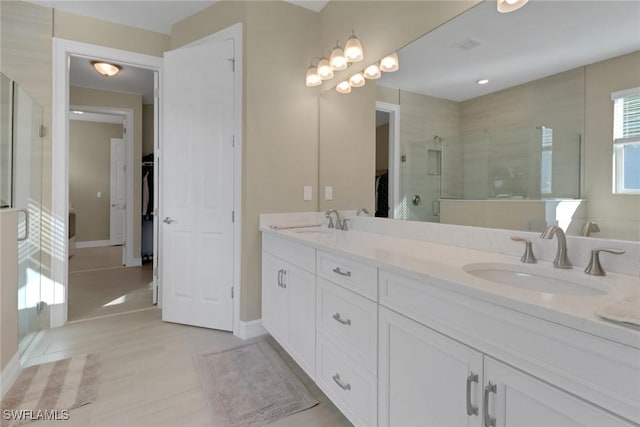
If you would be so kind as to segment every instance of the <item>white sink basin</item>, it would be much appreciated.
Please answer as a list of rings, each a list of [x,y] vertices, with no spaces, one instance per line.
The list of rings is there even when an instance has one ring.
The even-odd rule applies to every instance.
[[[607,285],[591,279],[584,274],[581,269],[573,270],[567,270],[553,269],[538,265],[518,265],[494,263],[476,263],[463,266],[463,270],[469,274],[479,278],[525,290],[549,294],[580,296],[601,296],[609,293],[610,289]]]

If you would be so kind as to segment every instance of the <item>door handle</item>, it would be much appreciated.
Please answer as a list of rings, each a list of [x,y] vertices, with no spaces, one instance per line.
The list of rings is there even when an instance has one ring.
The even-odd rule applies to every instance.
[[[175,221],[175,220],[169,217],[165,217],[163,220],[164,223],[167,224],[171,224],[177,221]]]
[[[110,207],[124,209],[126,205],[124,204],[119,204],[115,203],[110,205],[112,206]]]
[[[479,375],[472,372],[470,372],[467,378],[466,383],[466,397],[467,415],[471,416],[472,415],[478,415],[478,407],[472,405],[471,400],[471,383],[478,383],[479,379]]]
[[[489,393],[497,393],[497,388],[496,384],[493,384],[489,381],[487,386],[485,387],[484,392],[483,406],[484,426],[487,427],[496,427],[496,418],[491,417],[489,414]]]
[[[25,216],[25,232],[23,237],[18,237],[18,242],[25,241],[29,238],[29,211],[26,209],[20,209],[16,211],[23,213]]]

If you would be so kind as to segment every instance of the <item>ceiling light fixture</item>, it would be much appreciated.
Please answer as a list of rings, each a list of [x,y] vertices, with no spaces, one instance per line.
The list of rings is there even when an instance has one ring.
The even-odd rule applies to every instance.
[[[339,93],[343,94],[347,94],[351,92],[351,87],[348,81],[343,81],[336,86],[336,91]]]
[[[383,58],[380,62],[380,70],[384,72],[393,72],[399,70],[399,58],[395,52]]]
[[[377,79],[381,77],[381,72],[379,67],[378,64],[374,64],[367,67],[364,71],[364,77],[372,80]]]
[[[348,62],[358,62],[364,60],[363,48],[361,43],[355,35],[354,31],[352,29],[352,36],[350,36],[345,45],[344,52],[345,57]]]
[[[320,77],[317,73],[317,70],[315,66],[311,65],[307,68],[306,75],[306,86],[309,87],[313,87],[318,86],[322,83],[322,79]]]
[[[335,46],[330,55],[329,61],[330,65],[333,70],[338,71],[345,70],[348,66],[348,62],[344,55],[344,51],[339,45],[339,41],[337,41]]]
[[[490,81],[487,79],[481,79],[477,81],[477,84],[482,85],[484,85],[488,83]]]
[[[365,86],[366,82],[366,81],[362,73],[356,73],[349,78],[349,86],[357,88]]]
[[[328,60],[326,58],[322,58],[318,64],[317,68],[317,72],[320,77],[322,80],[326,80],[330,79],[334,77],[334,73],[330,65]]]
[[[529,0],[497,0],[497,8],[498,12],[503,13],[507,13],[515,11],[519,9],[526,4]]]
[[[111,77],[117,74],[121,69],[121,67],[117,65],[105,62],[95,61],[91,61],[91,63],[98,73],[104,76]]]

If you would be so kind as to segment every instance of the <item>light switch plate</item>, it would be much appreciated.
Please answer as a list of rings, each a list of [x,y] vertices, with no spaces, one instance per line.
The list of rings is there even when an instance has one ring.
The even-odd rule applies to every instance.
[[[96,195],[97,198],[102,198],[102,192],[97,192]]]
[[[325,200],[333,200],[333,190],[332,186],[326,186],[325,189]]]
[[[312,186],[304,186],[304,201],[308,201],[312,200]]]

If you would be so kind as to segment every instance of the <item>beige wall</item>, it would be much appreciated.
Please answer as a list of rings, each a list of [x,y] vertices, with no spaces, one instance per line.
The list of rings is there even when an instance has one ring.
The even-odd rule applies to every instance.
[[[169,50],[170,39],[168,35],[149,31],[105,21],[54,9],[54,24],[53,33],[55,37],[118,49],[156,56],[162,56],[165,50]]]
[[[586,66],[585,133],[584,143],[585,159],[585,197],[588,201],[588,219],[596,221],[602,230],[595,237],[640,240],[640,195],[612,195],[612,159],[613,105],[610,93],[640,86],[640,51],[630,54]]]
[[[0,210],[0,335],[0,373],[5,367],[18,350],[18,329],[17,290],[18,276],[17,211],[10,209]]]
[[[123,138],[123,126],[116,124],[71,120],[69,126],[69,202],[76,212],[76,240],[80,242],[106,240],[110,240],[110,138]],[[102,198],[97,197],[97,192],[101,192]]]
[[[143,105],[142,114],[142,154],[143,156],[154,152],[154,105]]]

